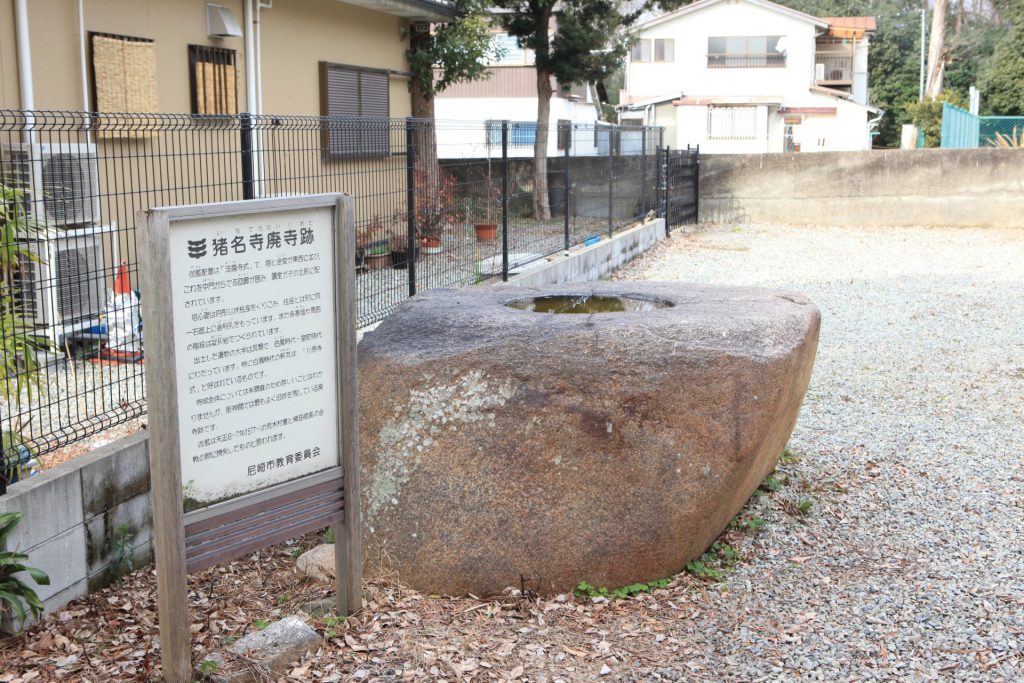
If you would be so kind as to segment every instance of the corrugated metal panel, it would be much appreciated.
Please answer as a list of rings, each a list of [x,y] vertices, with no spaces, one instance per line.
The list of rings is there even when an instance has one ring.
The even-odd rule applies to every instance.
[[[492,68],[488,78],[477,81],[459,83],[451,85],[439,94],[438,98],[519,98],[536,97],[536,72],[533,66],[501,67]]]

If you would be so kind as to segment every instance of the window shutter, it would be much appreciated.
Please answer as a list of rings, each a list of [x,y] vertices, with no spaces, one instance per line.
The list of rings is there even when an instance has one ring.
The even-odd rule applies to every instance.
[[[377,119],[363,122],[363,154],[374,156],[383,156],[389,153],[389,83],[388,73],[363,72],[359,74],[360,80],[360,96],[361,116]]]
[[[386,72],[372,71],[321,62],[321,108],[323,116],[336,117],[359,117],[357,121],[326,121],[324,134],[326,151],[329,158],[368,156],[385,156],[390,154],[390,136],[389,77]]]
[[[327,110],[324,114],[332,116],[359,116],[359,72],[334,68],[327,68],[326,88]]]

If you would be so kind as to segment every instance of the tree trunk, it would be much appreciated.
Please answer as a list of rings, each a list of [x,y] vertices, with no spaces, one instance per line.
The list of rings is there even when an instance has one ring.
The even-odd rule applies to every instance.
[[[539,220],[549,220],[551,216],[548,193],[547,170],[548,135],[550,115],[550,101],[553,90],[551,84],[552,74],[538,66],[536,70],[538,103],[537,116],[537,124],[534,147],[534,217]]]
[[[942,92],[943,86],[945,50],[946,23],[949,6],[949,0],[935,0],[928,54],[928,65],[925,96],[933,100]]]
[[[413,118],[417,119],[414,125],[413,142],[416,168],[423,171],[426,177],[434,182],[440,177],[437,151],[436,126],[434,119],[434,93],[424,87],[420,79],[414,76],[411,80],[411,109]],[[410,38],[410,48],[414,49],[424,42],[432,40],[429,32],[412,31]]]

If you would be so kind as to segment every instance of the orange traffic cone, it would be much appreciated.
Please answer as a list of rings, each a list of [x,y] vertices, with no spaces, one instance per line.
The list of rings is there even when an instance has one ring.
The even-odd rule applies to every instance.
[[[115,306],[131,307],[134,302],[134,296],[131,288],[126,259],[122,260],[118,268],[113,287],[113,293],[116,301],[121,297],[120,301]],[[121,348],[105,346],[100,353],[100,359],[120,363],[142,363],[143,353],[135,348]],[[113,316],[108,316],[108,326],[110,321]]]
[[[127,295],[131,294],[131,290],[126,259],[122,260],[119,266],[115,280],[113,290],[115,295]]]

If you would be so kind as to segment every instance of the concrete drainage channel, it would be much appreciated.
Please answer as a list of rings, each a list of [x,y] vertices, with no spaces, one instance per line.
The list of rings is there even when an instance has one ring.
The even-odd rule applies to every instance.
[[[101,447],[88,454],[79,456],[10,487],[6,495],[0,497],[0,512],[21,511],[25,517],[5,543],[6,549],[16,549],[31,556],[30,564],[50,574],[50,586],[33,586],[50,614],[72,601],[102,588],[133,567],[143,566],[152,560],[152,518],[149,491],[148,434],[141,432]],[[665,238],[665,220],[659,219],[621,231],[610,238],[520,266],[510,273],[509,285],[532,286],[600,280]],[[19,624],[5,616],[0,626],[0,631],[13,633]]]

